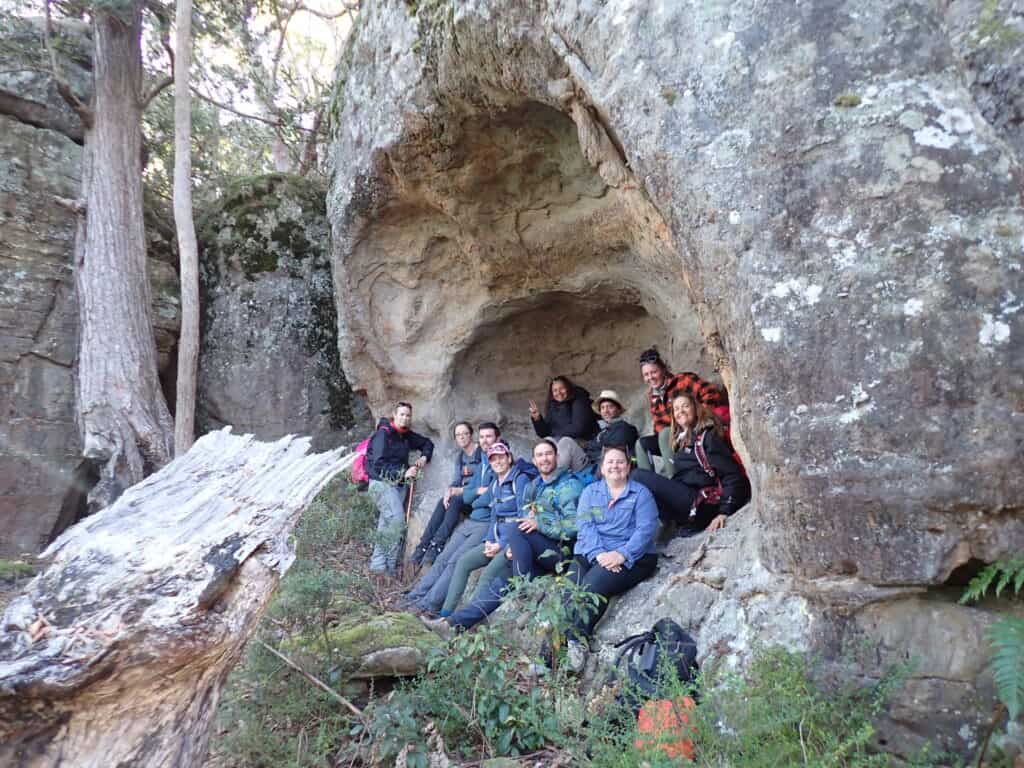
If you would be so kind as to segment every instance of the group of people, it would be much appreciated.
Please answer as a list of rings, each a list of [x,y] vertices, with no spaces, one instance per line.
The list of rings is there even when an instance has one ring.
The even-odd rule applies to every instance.
[[[676,526],[678,536],[722,529],[730,515],[750,501],[750,483],[728,437],[729,408],[722,389],[692,373],[672,374],[655,347],[640,355],[640,370],[647,387],[653,434],[641,437],[636,427],[624,420],[622,399],[612,390],[603,390],[594,401],[588,391],[561,375],[552,379],[545,411],[530,400],[529,413],[537,437],[530,460],[516,459],[495,422],[483,422],[476,427],[460,420],[452,431],[458,448],[450,481],[410,559],[431,566],[404,596],[404,606],[419,613],[440,633],[471,628],[497,609],[514,577],[532,578],[559,571],[582,590],[598,596],[593,605],[567,593],[564,604],[570,620],[568,656],[571,667],[582,666],[587,642],[612,596],[625,592],[654,573],[658,559],[655,542],[659,521]],[[366,458],[370,493],[380,511],[378,530],[382,535],[371,558],[371,571],[395,571],[400,547],[384,535],[402,525],[406,483],[433,458],[433,442],[411,430],[412,407],[398,402],[391,419],[382,419],[370,442]],[[459,608],[471,572],[484,568],[475,597]],[[415,464],[408,464],[411,451],[421,454]]]

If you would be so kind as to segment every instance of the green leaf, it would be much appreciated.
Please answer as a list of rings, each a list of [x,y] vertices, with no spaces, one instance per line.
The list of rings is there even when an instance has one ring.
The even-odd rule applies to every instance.
[[[993,649],[991,665],[999,697],[1007,708],[1011,722],[1019,716],[1024,698],[1024,618],[1006,618],[993,625],[989,631],[989,639]]]

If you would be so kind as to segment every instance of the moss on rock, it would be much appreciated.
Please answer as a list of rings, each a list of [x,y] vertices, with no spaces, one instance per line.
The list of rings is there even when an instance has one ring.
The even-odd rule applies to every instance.
[[[374,615],[368,611],[355,609],[346,614],[337,625],[323,633],[313,630],[283,644],[292,652],[332,658],[347,677],[360,678],[411,676],[422,671],[430,654],[442,646],[442,640],[409,613],[389,613]]]

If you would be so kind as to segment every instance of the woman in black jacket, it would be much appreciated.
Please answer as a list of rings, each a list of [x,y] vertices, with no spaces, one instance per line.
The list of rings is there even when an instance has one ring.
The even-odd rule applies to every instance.
[[[679,523],[681,534],[694,533],[704,530],[714,531],[724,527],[728,517],[749,502],[751,494],[750,484],[741,466],[737,463],[731,446],[725,437],[721,423],[711,411],[688,394],[679,394],[672,401],[673,422],[671,427],[672,473],[670,480],[649,470],[635,470],[632,478],[647,487],[655,497],[661,518]]]
[[[549,384],[549,396],[545,414],[541,413],[536,401],[529,400],[529,412],[536,435],[540,438],[551,437],[558,441],[559,466],[579,470],[585,466],[586,460],[582,450],[572,451],[568,442],[578,445],[595,437],[599,431],[596,415],[592,409],[590,393],[585,389],[575,385],[565,376],[555,376]],[[569,464],[564,463],[571,456],[577,457]]]

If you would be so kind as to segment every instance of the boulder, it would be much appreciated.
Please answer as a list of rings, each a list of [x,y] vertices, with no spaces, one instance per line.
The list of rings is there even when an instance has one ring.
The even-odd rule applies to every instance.
[[[336,314],[326,242],[325,193],[315,182],[285,174],[238,179],[196,224],[201,247],[202,330],[197,393],[197,429],[200,433],[229,425],[268,440],[288,434],[311,434],[318,449],[353,441],[359,430],[349,431],[366,411],[348,385],[338,355]]]
[[[390,613],[367,615],[366,611],[350,611],[341,616],[339,623],[327,630],[326,636],[316,631],[287,642],[282,646],[287,650],[297,650],[301,653],[309,653],[318,659],[329,658],[336,662],[339,676],[350,679],[369,679],[385,677],[405,677],[417,675],[424,670],[430,653],[441,648],[443,643],[439,637],[424,626],[419,619],[408,613]]]
[[[386,0],[365,7],[341,68],[334,103],[333,176],[327,200],[343,366],[379,413],[397,398],[410,400],[424,429],[444,437],[456,418],[492,418],[527,445],[526,398],[542,399],[549,374],[568,373],[590,389],[617,388],[634,416],[644,411],[636,354],[654,341],[674,367],[721,380],[730,392],[734,441],[751,475],[755,501],[689,565],[682,555],[664,561],[657,577],[612,608],[600,631],[607,640],[650,625],[664,612],[697,629],[707,658],[743,662],[756,642],[777,642],[834,660],[848,677],[878,676],[884,667],[878,655],[843,662],[845,645],[860,637],[892,654],[931,653],[921,669],[935,669],[947,659],[940,643],[919,644],[916,629],[931,619],[951,622],[950,641],[978,651],[967,624],[991,609],[956,607],[957,586],[981,565],[1024,547],[1024,476],[1019,472],[1024,396],[1021,164],[1014,142],[1013,88],[988,88],[972,71],[972,45],[947,23],[957,9],[903,2],[533,2],[406,3]],[[986,713],[964,708],[956,718],[924,716],[935,701],[992,699],[984,676],[963,668],[970,680],[912,675],[905,709],[895,715],[885,748],[908,755],[924,736],[966,754]],[[424,480],[420,518],[437,497]]]

